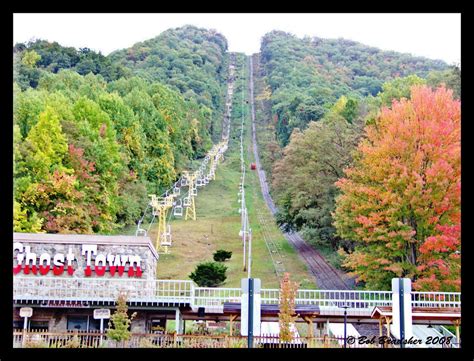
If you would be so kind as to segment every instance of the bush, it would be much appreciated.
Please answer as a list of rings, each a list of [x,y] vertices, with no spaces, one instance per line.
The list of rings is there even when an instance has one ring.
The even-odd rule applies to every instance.
[[[232,255],[232,251],[228,251],[220,249],[221,250],[217,250],[213,255],[214,260],[218,262],[223,262],[227,259],[230,259]]]
[[[226,273],[227,267],[219,263],[213,262],[204,263],[198,264],[194,272],[189,275],[189,278],[193,280],[198,286],[203,287],[216,287],[223,283],[227,279]]]
[[[107,337],[112,340],[121,342],[126,341],[131,337],[131,331],[129,330],[132,319],[137,316],[135,311],[130,317],[127,312],[128,312],[127,299],[125,293],[120,293],[116,302],[117,306],[116,310],[111,316],[109,322],[109,327],[107,331]]]

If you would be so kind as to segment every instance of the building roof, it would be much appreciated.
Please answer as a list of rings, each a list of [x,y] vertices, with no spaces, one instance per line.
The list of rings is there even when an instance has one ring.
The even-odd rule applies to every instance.
[[[319,315],[320,311],[319,306],[315,305],[311,305],[295,304],[295,314],[302,317],[306,316],[310,316],[314,317]],[[261,304],[261,316],[278,316],[279,312],[279,304]],[[240,314],[241,310],[241,304],[239,303],[225,302],[224,305],[223,312],[226,314]]]
[[[412,319],[415,320],[455,320],[461,318],[460,308],[438,307],[412,307]],[[386,316],[392,316],[392,306],[378,306],[373,309],[371,316],[373,318],[380,318]]]
[[[20,242],[36,243],[49,244],[89,244],[112,245],[139,246],[147,246],[157,260],[159,258],[158,254],[152,243],[150,238],[146,236],[126,236],[120,235],[116,236],[102,235],[67,234],[32,233],[18,233],[16,231],[13,235],[13,242]]]

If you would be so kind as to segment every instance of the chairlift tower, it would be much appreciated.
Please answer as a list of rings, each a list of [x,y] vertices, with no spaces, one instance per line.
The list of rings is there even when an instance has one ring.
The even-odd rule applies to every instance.
[[[163,197],[158,197],[154,194],[150,195],[151,199],[150,204],[153,209],[153,216],[158,217],[158,233],[156,241],[156,248],[159,253],[169,253],[168,247],[172,246],[171,245],[171,235],[170,226],[168,225],[166,220],[168,211],[173,205],[174,194]]]
[[[195,193],[196,187],[196,180],[199,176],[199,172],[192,173],[185,171],[183,174],[183,178],[185,179],[188,186],[188,195],[184,202],[184,206],[186,206],[185,220],[191,219],[196,220],[195,202],[194,197],[198,194]]]

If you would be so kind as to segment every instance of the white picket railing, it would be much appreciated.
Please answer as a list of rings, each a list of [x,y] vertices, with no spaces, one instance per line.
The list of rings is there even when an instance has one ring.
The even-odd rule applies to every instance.
[[[412,307],[430,307],[453,308],[461,308],[461,293],[457,292],[412,292],[411,296],[412,302]]]
[[[132,302],[151,302],[188,304],[197,307],[204,307],[223,306],[225,302],[240,303],[241,295],[241,288],[228,288],[196,287],[192,281],[180,280],[161,280],[94,278],[72,278],[34,277],[14,277],[13,288],[14,299],[18,301],[56,300],[61,301],[102,301],[111,302],[115,301],[120,291],[126,291],[128,299]],[[296,304],[313,305],[324,307],[338,307],[346,305],[354,309],[368,309],[377,306],[392,306],[392,292],[388,291],[324,290],[306,290],[302,289],[297,291]],[[412,292],[412,301],[413,307],[459,308],[461,304],[460,293],[452,292]],[[280,289],[261,289],[261,304],[279,304]]]

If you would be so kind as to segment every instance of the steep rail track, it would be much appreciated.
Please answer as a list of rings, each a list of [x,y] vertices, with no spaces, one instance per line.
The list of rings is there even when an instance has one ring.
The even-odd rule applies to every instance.
[[[313,275],[316,281],[318,288],[323,289],[350,289],[354,287],[353,280],[346,275],[329,264],[321,255],[318,251],[308,245],[297,232],[293,233],[283,232],[284,235],[289,242],[297,251],[306,264]],[[258,150],[258,146],[256,138],[255,119],[254,93],[253,74],[253,61],[250,55],[250,71],[249,82],[252,130],[252,146],[261,189],[264,199],[270,211],[274,216],[277,211],[277,209],[270,195],[265,173],[261,166]],[[259,217],[259,221],[263,227],[268,220],[263,220]]]

